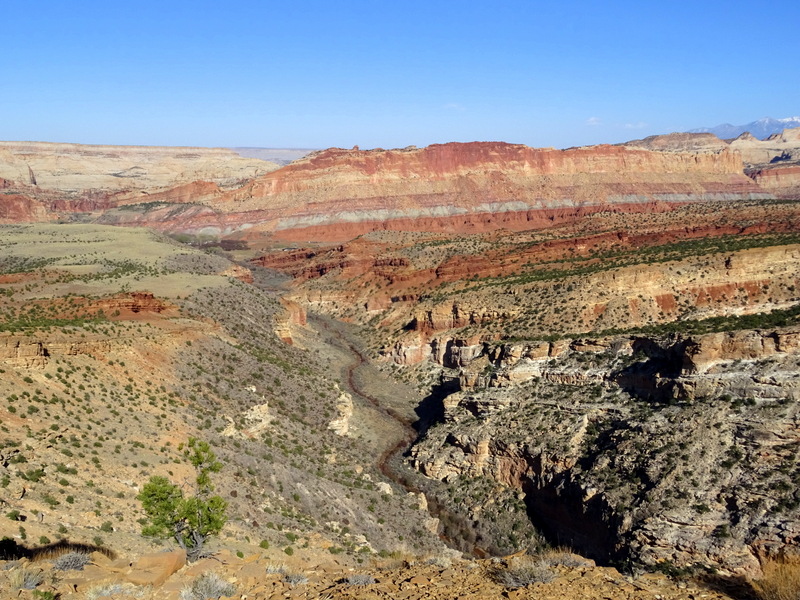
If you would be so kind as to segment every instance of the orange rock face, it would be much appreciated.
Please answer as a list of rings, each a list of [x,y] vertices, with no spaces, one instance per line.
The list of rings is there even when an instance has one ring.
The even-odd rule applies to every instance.
[[[176,306],[155,297],[153,293],[144,291],[136,291],[132,292],[122,293],[110,298],[99,300],[92,303],[93,306],[101,309],[105,312],[109,312],[118,311],[122,315],[129,318],[140,313],[157,314],[168,312],[172,314]]]

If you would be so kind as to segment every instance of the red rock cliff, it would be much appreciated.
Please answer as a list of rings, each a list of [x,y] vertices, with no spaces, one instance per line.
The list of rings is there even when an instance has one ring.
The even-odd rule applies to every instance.
[[[341,239],[376,229],[434,229],[476,231],[499,228],[524,229],[541,223],[562,220],[601,210],[635,211],[656,209],[665,205],[714,199],[734,199],[765,194],[744,173],[739,154],[725,150],[715,153],[664,153],[614,146],[597,146],[564,150],[540,149],[498,142],[436,144],[422,149],[360,151],[328,149],[254,180],[251,184],[228,194],[221,207],[225,212],[260,211],[264,228],[288,239]]]

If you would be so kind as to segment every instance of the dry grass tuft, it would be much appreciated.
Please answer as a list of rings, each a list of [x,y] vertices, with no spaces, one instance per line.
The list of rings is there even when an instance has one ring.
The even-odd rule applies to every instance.
[[[24,567],[14,569],[11,573],[10,582],[12,589],[17,590],[33,590],[44,581],[44,573],[40,570],[28,569]]]
[[[181,590],[180,595],[181,600],[202,600],[217,599],[223,596],[232,596],[236,591],[235,586],[226,581],[214,572],[205,572]]]
[[[767,560],[762,565],[763,578],[752,582],[752,586],[760,600],[800,600],[800,560]]]
[[[151,591],[150,586],[141,587],[128,583],[124,583],[114,582],[95,585],[87,590],[85,596],[86,600],[98,600],[102,598],[112,598],[120,599],[125,597],[142,598],[144,594]]]
[[[81,571],[90,562],[90,558],[88,554],[77,552],[69,552],[58,557],[54,562],[54,569],[59,571],[76,570]]]
[[[595,567],[594,561],[587,559],[568,550],[560,548],[545,550],[536,554],[536,557],[541,564],[552,567],[557,566],[561,566],[571,568],[578,568]]]
[[[543,562],[532,557],[523,556],[514,558],[505,565],[494,568],[490,574],[493,580],[503,586],[511,589],[529,586],[534,583],[548,583],[552,581],[556,578],[556,574]]]
[[[366,586],[375,583],[375,579],[371,575],[362,573],[363,574],[353,574],[349,575],[346,579],[347,584],[351,586]]]

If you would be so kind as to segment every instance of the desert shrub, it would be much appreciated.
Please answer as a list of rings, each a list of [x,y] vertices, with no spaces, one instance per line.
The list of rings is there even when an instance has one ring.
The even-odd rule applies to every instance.
[[[288,573],[283,576],[283,581],[293,586],[300,585],[308,583],[308,577],[302,574],[298,573]]]
[[[180,596],[181,600],[205,600],[212,599],[216,600],[222,596],[232,596],[236,591],[235,586],[222,579],[220,576],[212,572],[207,572],[196,578],[192,583],[181,590]]]
[[[567,551],[561,550],[555,550],[548,552],[544,552],[538,555],[538,562],[543,565],[548,567],[561,566],[572,568],[585,567],[590,567],[594,566],[593,561]]]
[[[90,558],[87,554],[79,552],[69,552],[58,557],[54,562],[53,566],[55,570],[63,571],[72,570],[83,570],[84,566],[90,562]]]
[[[371,575],[367,574],[351,574],[346,579],[347,584],[353,586],[364,586],[369,585],[375,583],[375,579]]]
[[[555,579],[555,574],[540,560],[534,560],[530,558],[522,558],[510,561],[507,565],[496,567],[491,573],[492,578],[499,584],[509,588],[516,588],[525,587],[534,583],[547,583]]]
[[[448,568],[452,565],[452,561],[449,557],[445,556],[436,556],[430,558],[426,560],[426,564],[436,566],[440,568]]]
[[[10,575],[10,581],[12,589],[21,590],[33,590],[44,581],[44,576],[42,570],[34,570],[23,568],[14,569]]]
[[[287,568],[285,564],[279,563],[269,563],[266,567],[265,572],[268,574],[280,574],[282,575],[287,573]]]
[[[86,600],[98,600],[101,598],[128,596],[135,598],[141,598],[147,590],[148,592],[150,587],[141,587],[128,583],[107,583],[91,587],[86,592]]]
[[[770,560],[761,565],[763,574],[762,579],[750,582],[759,600],[797,600],[800,596],[800,562],[794,561]]]

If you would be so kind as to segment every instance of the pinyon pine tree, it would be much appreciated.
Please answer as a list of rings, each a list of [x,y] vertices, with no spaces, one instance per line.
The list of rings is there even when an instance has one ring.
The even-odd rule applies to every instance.
[[[226,523],[227,502],[217,495],[213,495],[214,488],[209,474],[219,472],[222,467],[208,443],[191,437],[185,447],[179,447],[197,471],[196,486],[196,495],[186,498],[182,489],[162,476],[152,476],[137,497],[142,502],[143,508],[149,519],[142,531],[143,535],[164,538],[173,538],[187,553],[187,557],[191,562],[202,556],[204,544],[209,537],[218,534]]]

